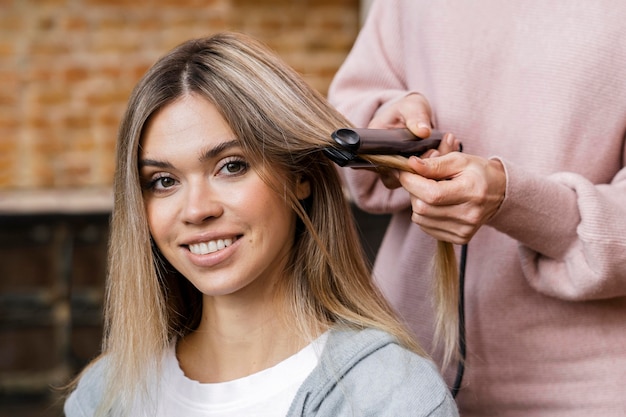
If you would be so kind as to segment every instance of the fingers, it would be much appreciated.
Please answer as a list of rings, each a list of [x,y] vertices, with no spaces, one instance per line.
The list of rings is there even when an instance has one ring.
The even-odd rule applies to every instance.
[[[431,153],[429,157],[423,158],[412,156],[408,159],[407,163],[410,169],[421,176],[435,180],[441,180],[453,178],[465,168],[466,163],[461,153],[453,153],[439,154],[439,149],[435,152]],[[440,145],[444,147],[444,152],[454,145]]]
[[[457,201],[446,204],[436,201],[432,203],[412,196],[412,205],[411,221],[423,229],[428,234],[439,240],[443,240],[457,244],[463,244],[468,242],[482,225],[480,207],[474,205],[467,201]]]
[[[455,137],[452,133],[446,133],[443,137],[441,142],[438,148],[433,150],[429,150],[422,155],[421,158],[430,158],[445,155],[451,152],[460,151],[461,149],[461,144],[460,140]]]
[[[428,114],[424,113],[420,114],[416,114],[411,118],[406,121],[406,127],[416,136],[422,138],[428,138],[432,131],[430,124],[430,118]]]
[[[368,126],[370,128],[407,128],[415,135],[422,138],[430,137],[431,131],[431,109],[429,104],[425,97],[417,93],[412,93],[378,111]]]
[[[437,158],[422,159],[413,157],[407,162],[415,173],[399,172],[398,180],[411,196],[412,213],[411,220],[429,234],[438,239],[456,243],[466,243],[497,211],[503,201],[506,188],[506,175],[501,163],[497,160],[489,160],[476,156],[454,152]]]
[[[446,133],[443,137],[441,143],[438,148],[436,156],[441,155],[445,155],[451,152],[461,151],[461,144],[460,140],[455,137],[452,133]]]
[[[402,103],[401,109],[403,113],[406,127],[415,135],[422,138],[426,138],[430,136],[432,123],[431,118],[432,111],[429,103],[423,95],[416,93],[412,93],[405,97]]]
[[[430,206],[448,206],[462,204],[470,198],[466,190],[467,186],[465,178],[459,178],[451,181],[431,179],[420,175],[416,175],[410,172],[398,172],[398,180],[403,188],[407,190],[413,197]]]
[[[455,223],[446,224],[442,223],[423,224],[421,220],[422,218],[415,214],[412,214],[411,221],[419,226],[426,233],[436,239],[460,245],[468,243],[477,231],[478,231],[479,227],[459,225]]]

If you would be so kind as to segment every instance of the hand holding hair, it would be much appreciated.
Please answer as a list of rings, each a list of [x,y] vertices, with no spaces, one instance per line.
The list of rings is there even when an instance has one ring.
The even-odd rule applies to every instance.
[[[437,158],[420,159],[412,156],[407,162],[413,173],[399,172],[398,179],[401,184],[411,195],[412,221],[433,237],[459,244],[466,244],[481,226],[495,214],[504,198],[506,186],[506,176],[501,163],[496,159],[486,159],[472,155],[453,152]]]

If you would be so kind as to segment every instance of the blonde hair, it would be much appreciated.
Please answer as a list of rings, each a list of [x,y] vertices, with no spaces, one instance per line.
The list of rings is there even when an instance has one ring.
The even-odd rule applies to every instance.
[[[453,359],[458,359],[459,323],[460,317],[459,307],[460,297],[459,272],[458,264],[453,244],[445,241],[438,241],[436,252],[433,261],[432,270],[434,278],[434,289],[435,323],[434,348],[443,344],[443,354],[441,367],[444,371]],[[359,154],[361,158],[375,165],[412,172],[405,157],[393,155],[375,155]]]
[[[128,414],[136,397],[147,393],[152,370],[158,374],[159,359],[172,341],[189,333],[198,326],[201,309],[201,294],[162,258],[151,242],[138,173],[138,152],[143,131],[148,121],[159,109],[187,94],[196,94],[214,104],[239,140],[246,155],[268,183],[284,194],[298,216],[298,229],[289,265],[289,277],[281,291],[285,291],[291,301],[290,314],[297,319],[302,333],[314,326],[344,325],[354,328],[374,327],[392,333],[402,345],[422,355],[427,355],[414,340],[375,287],[336,168],[320,149],[331,144],[330,132],[339,126],[349,126],[348,122],[297,74],[261,43],[241,34],[223,33],[207,38],[185,42],[156,62],[134,89],[120,127],[114,185],[115,198],[111,224],[105,309],[105,330],[103,354],[107,361],[105,397],[99,409],[99,413]],[[295,193],[296,182],[303,177],[310,182],[311,196],[299,202]]]

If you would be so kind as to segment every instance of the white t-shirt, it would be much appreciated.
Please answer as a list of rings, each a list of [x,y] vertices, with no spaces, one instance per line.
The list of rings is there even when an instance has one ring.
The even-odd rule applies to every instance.
[[[185,376],[176,358],[174,345],[167,353],[163,366],[163,378],[158,400],[159,403],[157,417],[205,417],[209,416],[220,417],[267,417],[285,416],[298,390],[303,382],[316,366],[329,334],[325,333],[312,343],[290,357],[272,367],[246,377],[222,383],[200,383]]]

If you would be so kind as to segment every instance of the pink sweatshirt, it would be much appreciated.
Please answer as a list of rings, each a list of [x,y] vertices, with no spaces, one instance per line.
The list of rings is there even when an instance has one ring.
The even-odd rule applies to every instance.
[[[542,416],[556,417],[597,416],[626,416],[626,172],[625,166],[626,100],[626,0],[479,0],[381,0],[374,3],[368,19],[347,60],[338,73],[328,94],[332,103],[359,127],[365,127],[379,107],[412,91],[421,92],[432,104],[434,125],[440,130],[452,132],[463,142],[464,152],[502,159],[507,175],[506,196],[498,213],[469,242],[466,274],[467,366],[463,387],[457,398],[462,416]],[[369,212],[394,214],[377,259],[374,274],[384,292],[428,348],[432,335],[429,280],[435,241],[410,222],[409,197],[403,189],[388,191],[371,172],[345,169],[349,189],[357,204]]]

